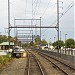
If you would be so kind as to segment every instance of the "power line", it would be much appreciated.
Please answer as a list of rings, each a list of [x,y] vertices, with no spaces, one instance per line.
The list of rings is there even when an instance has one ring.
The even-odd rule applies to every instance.
[[[64,12],[63,11],[63,15],[61,15],[61,17],[59,18],[61,18],[72,8],[75,4],[75,3],[71,5],[70,5],[68,9]]]
[[[38,5],[38,0],[36,0],[36,4],[34,8],[33,14],[35,17],[37,7]]]
[[[48,8],[49,4],[50,4],[51,0],[49,0],[49,1],[45,10],[44,9],[44,13],[42,14],[42,18],[43,17],[45,13]]]
[[[70,4],[64,12],[63,15],[61,15],[59,19],[63,17],[75,4],[74,1],[71,3]],[[56,20],[50,25],[50,26],[54,24],[55,24]],[[42,32],[43,34],[46,30],[47,32],[47,29],[43,32]],[[73,3],[73,4],[72,5],[72,3]]]
[[[26,17],[27,5],[27,0],[26,1],[25,11],[25,15]]]

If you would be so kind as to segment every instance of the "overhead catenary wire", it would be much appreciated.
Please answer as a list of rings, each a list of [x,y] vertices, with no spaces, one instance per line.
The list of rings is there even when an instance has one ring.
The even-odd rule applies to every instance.
[[[27,0],[26,0],[25,9],[25,16],[26,18],[27,6]]]
[[[38,0],[34,0],[36,1],[35,4],[36,4],[33,10],[33,16],[34,14],[33,19],[36,14],[36,10],[38,5]]]
[[[67,10],[64,11],[66,12],[64,12],[62,13],[64,14],[59,17],[61,18],[72,8],[75,4],[74,2],[72,5],[71,4]]]
[[[71,4],[73,5],[68,5],[70,6],[63,14],[59,19],[63,17],[71,8],[75,5],[75,3]],[[42,34],[46,31],[48,30],[46,29]],[[49,35],[47,36],[46,34],[47,38]]]
[[[74,0],[71,4],[70,2],[70,6],[69,4],[67,8],[63,13],[64,14],[59,17],[60,20],[71,8],[75,5]],[[50,26],[54,25],[55,24],[57,20],[55,20]],[[42,34],[46,31],[47,31],[47,29],[43,31]]]
[[[44,9],[44,13],[42,14],[42,18],[43,17],[45,13],[48,8],[49,4],[50,4],[51,0],[49,0],[49,1],[45,10]]]

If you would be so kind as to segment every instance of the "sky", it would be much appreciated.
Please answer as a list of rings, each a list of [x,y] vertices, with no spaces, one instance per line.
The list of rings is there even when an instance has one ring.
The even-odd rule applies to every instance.
[[[14,19],[31,19],[33,17],[35,19],[39,19],[41,17],[42,22],[41,23],[42,25],[47,26],[56,26],[57,16],[57,0],[33,0],[33,16],[32,13],[32,0],[10,0],[10,22],[11,26],[14,26]],[[62,2],[59,2],[59,18],[62,14],[63,12],[64,16],[63,14],[62,18],[60,18],[60,23],[59,23],[61,34],[61,39],[64,40],[65,38],[65,34],[67,34],[66,38],[73,38],[74,40],[74,31],[75,33],[74,29],[75,31],[74,17],[75,17],[74,13],[75,13],[74,9],[75,5],[68,10],[69,11],[65,14],[64,13],[70,6],[74,0],[61,0]],[[7,35],[8,29],[7,31],[8,25],[8,0],[0,0],[0,30],[1,34],[6,35]],[[56,37],[55,41],[56,39],[57,41],[57,31],[56,29],[52,29],[48,28],[49,29],[44,28],[46,29],[42,29],[42,39],[47,39],[45,40],[49,41],[53,42],[54,41],[54,37]],[[28,21],[19,21],[15,23],[18,24],[31,24],[31,20],[30,22]],[[39,29],[34,29],[32,30],[37,31],[33,33],[35,34],[33,35],[35,35],[36,32],[36,35],[39,35]],[[34,20],[33,25],[39,25],[39,21],[35,21]],[[14,32],[12,28],[11,31],[11,36],[14,36]],[[63,2],[63,4],[61,3]],[[62,8],[63,6],[63,10]]]

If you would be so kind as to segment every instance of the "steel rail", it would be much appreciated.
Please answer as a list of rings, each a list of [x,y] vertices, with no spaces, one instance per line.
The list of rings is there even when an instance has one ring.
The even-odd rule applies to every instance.
[[[36,55],[33,55],[37,63],[38,64],[41,71],[42,75],[45,75],[43,70],[38,59],[34,56]]]
[[[36,62],[40,70],[41,74],[42,75],[46,75],[45,72],[44,72],[40,62],[35,56],[36,55],[34,55],[30,52],[29,51],[27,52],[30,53],[32,55]],[[28,54],[28,70],[27,75],[30,75],[31,66],[29,65],[33,62],[30,62],[30,59],[29,54]]]
[[[62,63],[56,59],[52,57],[51,57],[45,53],[41,53],[43,52],[39,53],[39,55],[40,55],[46,59],[50,62],[57,67],[63,72],[67,75],[72,75],[71,70],[75,70],[74,69],[68,66],[63,63]],[[68,71],[66,68],[65,69],[61,67],[63,66],[60,66],[56,63],[51,60],[49,60],[49,58],[54,60],[60,63],[66,67],[70,69],[72,69]]]

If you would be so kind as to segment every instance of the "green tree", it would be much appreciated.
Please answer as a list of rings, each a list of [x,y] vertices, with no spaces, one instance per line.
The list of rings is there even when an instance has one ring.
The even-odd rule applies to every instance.
[[[0,35],[0,43],[8,41],[8,39],[6,35]]]
[[[43,44],[47,44],[47,42],[44,38],[41,42]]]
[[[3,37],[3,42],[7,42],[8,41],[8,37],[6,35],[3,35],[2,39]]]
[[[29,45],[32,46],[34,45],[34,42],[32,40]]]
[[[38,45],[41,43],[40,37],[37,37],[35,40],[35,44]]]
[[[10,38],[10,42],[15,42],[15,38],[11,37]]]
[[[22,46],[27,48],[28,46],[29,48],[29,43],[25,43],[23,44],[22,45]]]
[[[68,39],[65,41],[65,46],[68,48],[73,48],[75,44],[74,39],[70,39],[72,38]]]
[[[64,46],[64,42],[61,40],[54,42],[53,45],[54,47],[58,47],[58,43],[59,43],[59,47],[63,47]]]

